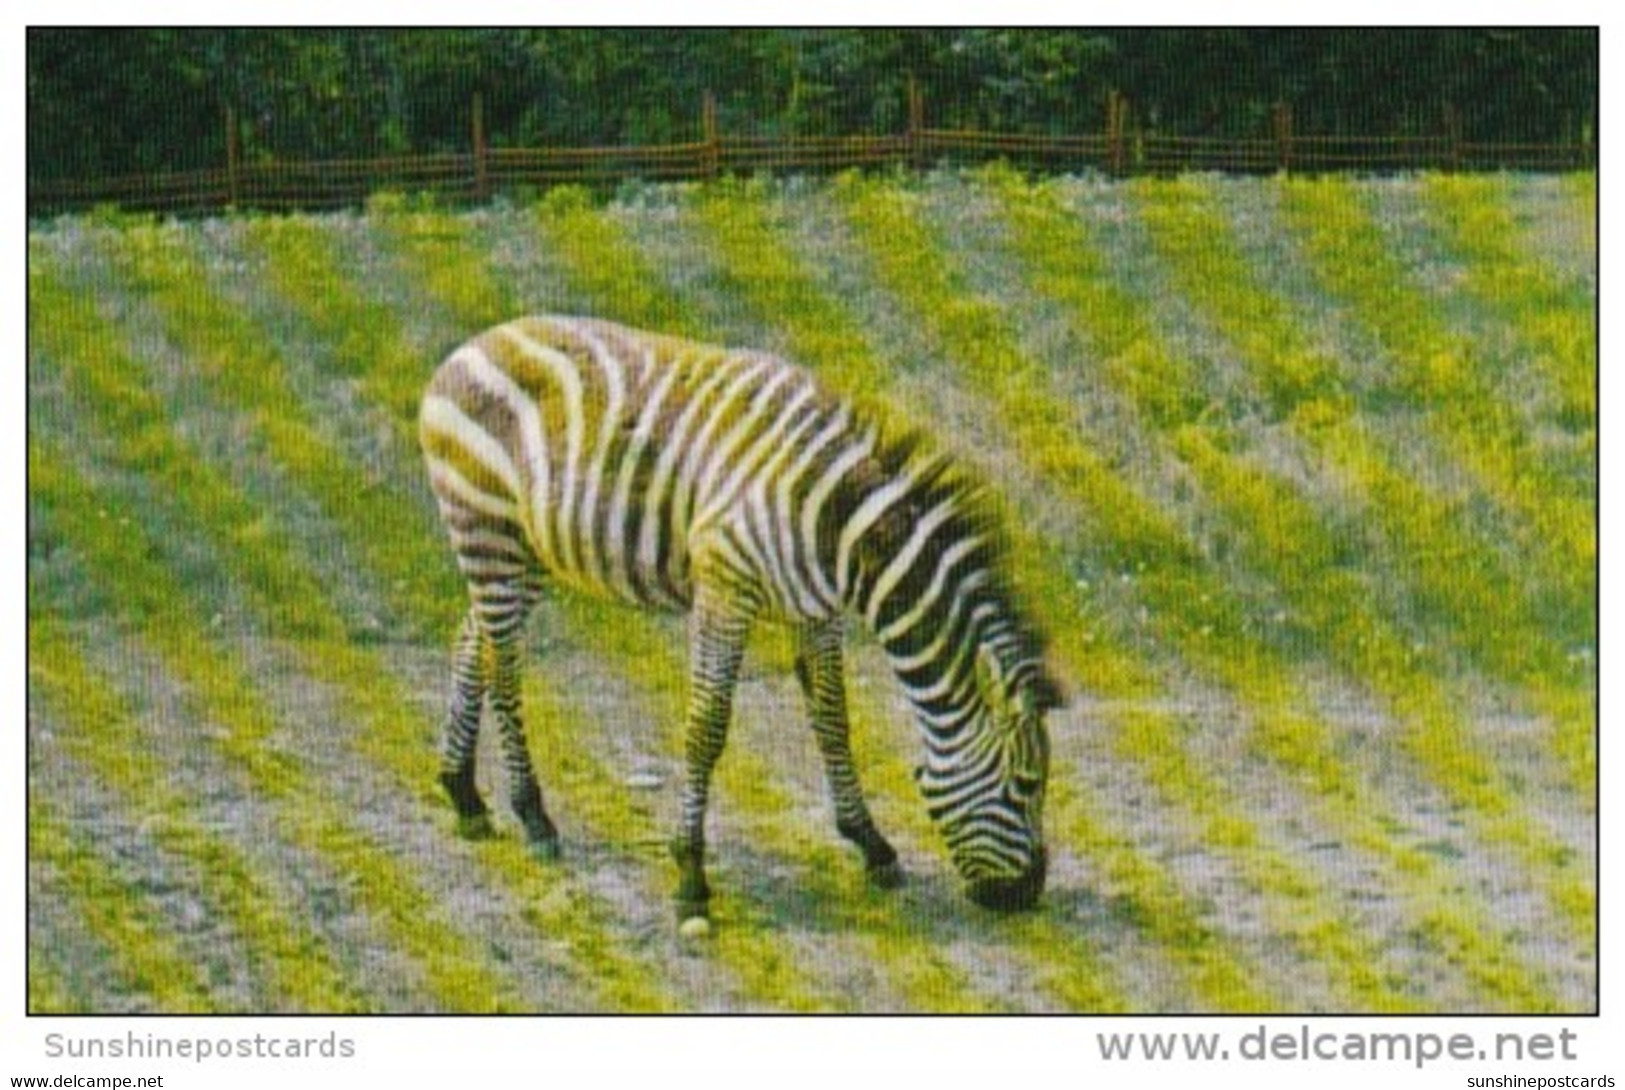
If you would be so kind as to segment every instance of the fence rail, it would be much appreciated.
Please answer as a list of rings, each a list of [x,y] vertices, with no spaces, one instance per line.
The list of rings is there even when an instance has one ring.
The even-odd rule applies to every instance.
[[[481,201],[498,192],[566,184],[609,185],[632,179],[684,180],[763,171],[826,172],[853,168],[914,167],[1006,160],[1019,167],[1044,171],[1099,171],[1115,175],[1214,171],[1242,173],[1499,169],[1553,171],[1595,168],[1595,146],[1590,142],[1532,143],[1478,143],[1461,140],[1456,124],[1438,136],[1382,137],[1295,134],[1289,107],[1277,106],[1270,136],[1247,138],[1190,136],[1134,131],[1121,96],[1109,99],[1104,133],[1046,135],[925,128],[919,98],[911,93],[908,131],[892,135],[761,137],[726,135],[717,131],[714,103],[706,99],[700,141],[644,146],[527,148],[487,147],[480,101],[474,100],[472,151],[313,161],[242,162],[234,115],[228,113],[226,167],[186,172],[138,174],[81,181],[29,180],[27,204],[32,215],[47,215],[111,204],[138,211],[203,212],[231,207],[285,210],[355,206],[382,189],[429,192],[454,201]]]

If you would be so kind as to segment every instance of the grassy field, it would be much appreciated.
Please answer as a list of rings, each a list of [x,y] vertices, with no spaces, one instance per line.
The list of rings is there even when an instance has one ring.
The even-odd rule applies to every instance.
[[[34,1011],[1594,1011],[1596,1004],[1596,244],[1594,177],[1041,181],[995,170],[968,175],[739,183],[629,191],[609,204],[563,189],[537,204],[453,212],[382,197],[364,213],[160,223],[98,215],[35,225],[29,256],[29,1008]],[[1052,720],[1051,883],[1039,912],[1004,919],[967,903],[912,788],[913,727],[881,656],[858,634],[850,673],[856,750],[878,821],[899,847],[912,881],[894,895],[873,891],[834,828],[782,632],[755,639],[712,812],[716,940],[696,953],[675,938],[664,844],[675,817],[685,660],[679,622],[560,594],[538,610],[525,680],[533,751],[567,854],[551,868],[530,860],[510,816],[496,841],[462,842],[432,780],[462,592],[416,454],[413,423],[420,390],[445,350],[483,326],[531,310],[581,313],[790,356],[882,415],[922,423],[997,484],[1015,536],[1017,571],[1073,696]]]

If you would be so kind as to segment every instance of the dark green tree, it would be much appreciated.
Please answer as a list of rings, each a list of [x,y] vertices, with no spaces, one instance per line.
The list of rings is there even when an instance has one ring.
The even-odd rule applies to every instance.
[[[1033,30],[1029,29],[784,29],[332,30],[32,28],[27,36],[28,172],[36,180],[217,167],[225,161],[227,109],[237,118],[246,158],[338,158],[469,149],[472,97],[480,95],[492,145],[634,144],[698,139],[705,93],[714,94],[724,132],[773,135],[901,131],[907,122],[907,87],[920,88],[931,127],[1054,133],[1100,131],[1109,90],[1122,91],[1142,128],[1182,134],[1267,135],[1274,103],[1291,103],[1299,132],[1375,135],[1439,133],[1451,109],[1469,140],[1556,140],[1595,131],[1599,35],[1594,29],[1521,28]]]

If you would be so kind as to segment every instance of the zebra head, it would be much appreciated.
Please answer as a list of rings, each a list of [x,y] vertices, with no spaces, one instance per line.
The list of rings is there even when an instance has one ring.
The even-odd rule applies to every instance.
[[[985,907],[1004,910],[1026,909],[1035,904],[1045,884],[1047,858],[1041,829],[1049,762],[1046,713],[1062,704],[1061,693],[1036,654],[1021,656],[1004,647],[985,642],[976,649],[967,719],[949,746],[929,745],[927,762],[916,772],[921,791],[966,885],[967,897]]]

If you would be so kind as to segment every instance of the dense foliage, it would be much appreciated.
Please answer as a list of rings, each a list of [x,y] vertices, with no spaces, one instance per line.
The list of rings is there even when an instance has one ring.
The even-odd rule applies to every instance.
[[[1126,94],[1140,126],[1185,134],[1263,134],[1275,101],[1291,102],[1299,132],[1374,135],[1439,132],[1453,107],[1468,140],[1575,139],[1591,132],[1596,114],[1597,34],[1589,29],[785,30],[781,29],[319,30],[31,29],[28,39],[29,173],[40,179],[216,166],[224,162],[226,109],[240,118],[246,157],[330,158],[468,148],[473,97],[480,94],[493,145],[634,143],[698,138],[704,93],[713,92],[724,131],[768,134],[898,131],[906,124],[908,81],[918,82],[929,125],[1048,132],[1098,131],[1111,88]]]

